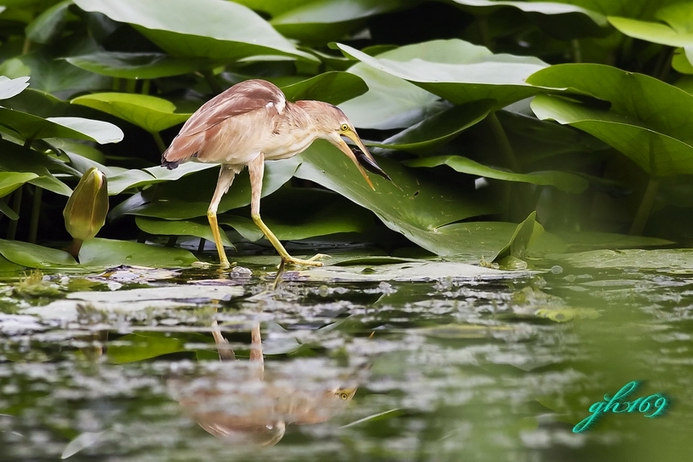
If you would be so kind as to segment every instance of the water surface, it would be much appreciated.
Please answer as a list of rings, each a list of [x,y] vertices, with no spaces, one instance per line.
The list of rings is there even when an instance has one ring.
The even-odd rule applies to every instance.
[[[693,284],[690,274],[622,269],[563,268],[538,275],[496,280],[443,277],[427,282],[328,282],[284,281],[275,292],[259,270],[220,279],[214,271],[183,271],[175,277],[122,277],[128,270],[90,278],[47,275],[57,292],[72,291],[71,298],[19,297],[10,293],[17,283],[8,279],[0,322],[0,453],[3,461],[57,460],[62,456],[74,461],[345,460],[613,461],[690,460],[693,410],[691,343]],[[641,381],[632,398],[663,392],[670,404],[664,415],[649,419],[639,412],[605,415],[584,432],[575,433],[572,428],[589,414],[588,407],[631,381]]]

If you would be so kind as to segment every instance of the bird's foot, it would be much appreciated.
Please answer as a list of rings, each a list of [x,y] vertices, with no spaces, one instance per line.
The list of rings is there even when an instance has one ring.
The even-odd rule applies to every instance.
[[[282,262],[281,266],[287,265],[302,266],[310,266],[319,267],[323,266],[323,263],[317,260],[328,256],[324,254],[318,254],[307,260],[299,259],[289,256],[282,256]]]

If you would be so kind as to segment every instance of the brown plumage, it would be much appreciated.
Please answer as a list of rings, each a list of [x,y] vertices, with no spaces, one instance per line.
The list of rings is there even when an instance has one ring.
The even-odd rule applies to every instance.
[[[199,108],[184,125],[162,157],[162,165],[170,169],[176,168],[179,163],[194,159],[201,162],[221,163],[218,182],[207,213],[222,266],[228,267],[229,263],[222,244],[216,216],[217,209],[222,197],[228,190],[236,174],[248,165],[251,185],[251,217],[279,253],[284,263],[320,266],[320,262],[296,259],[290,256],[279,241],[260,218],[260,197],[265,160],[275,160],[289,158],[305,150],[317,139],[325,139],[337,147],[353,161],[369,185],[374,188],[363,167],[389,179],[386,173],[379,167],[358,136],[352,124],[341,110],[330,104],[318,101],[306,101],[288,102],[279,88],[269,82],[261,80],[247,80],[233,86],[212,99]],[[341,137],[345,137],[357,144],[353,151]]]

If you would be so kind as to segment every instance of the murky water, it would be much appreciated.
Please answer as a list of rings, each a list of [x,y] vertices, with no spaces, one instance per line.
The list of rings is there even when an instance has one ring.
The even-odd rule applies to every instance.
[[[269,282],[242,274],[221,281],[211,272],[184,272],[175,280],[111,275],[98,278],[52,278],[53,289],[74,291],[68,299],[18,298],[8,293],[16,283],[8,281],[0,324],[0,461],[74,460],[79,461],[206,461],[211,460],[314,461],[335,460],[614,461],[691,460],[693,441],[689,436],[693,425],[693,357],[691,353],[693,278],[690,274],[565,268],[562,273],[493,281],[446,278],[429,282],[386,282],[336,283],[284,282],[276,292],[268,292]],[[642,381],[623,402],[659,393],[666,397],[667,409],[653,418],[654,398],[645,412],[605,413],[583,432],[573,433],[573,427],[591,414],[587,409],[632,381]]]

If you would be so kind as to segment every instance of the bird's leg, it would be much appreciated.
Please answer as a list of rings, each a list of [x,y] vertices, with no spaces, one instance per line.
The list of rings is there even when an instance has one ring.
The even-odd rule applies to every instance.
[[[221,167],[217,184],[215,191],[207,212],[207,215],[218,253],[221,267],[228,268],[230,264],[227,258],[222,241],[216,213],[220,202],[223,196],[228,190],[237,172],[234,168],[222,164]]]
[[[251,191],[251,217],[254,222],[263,233],[279,254],[282,260],[285,264],[314,266],[322,266],[322,262],[314,261],[313,259],[307,260],[298,259],[291,256],[289,254],[278,239],[262,220],[260,214],[260,201],[264,171],[264,156],[262,153],[248,164],[248,169],[250,177]]]

